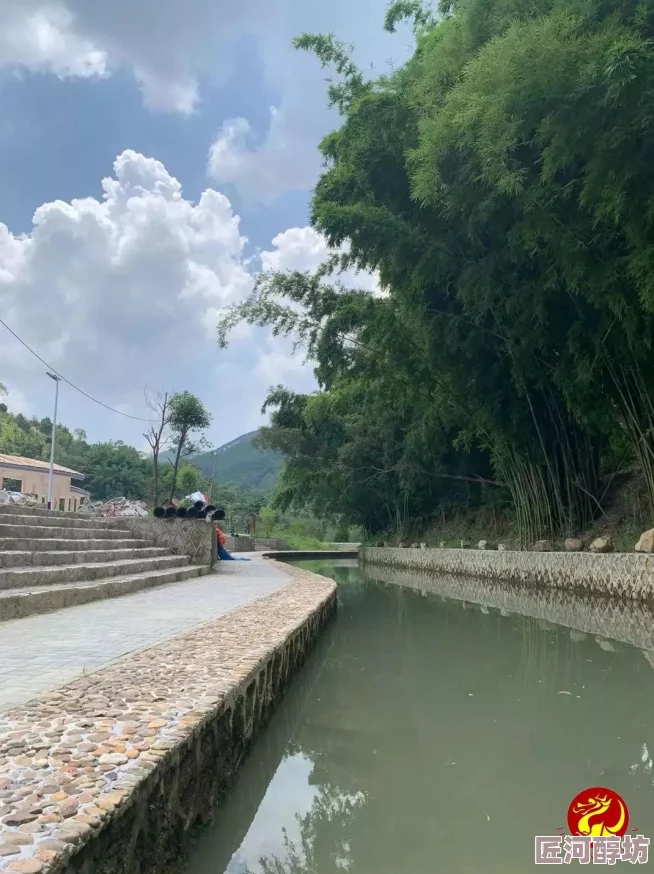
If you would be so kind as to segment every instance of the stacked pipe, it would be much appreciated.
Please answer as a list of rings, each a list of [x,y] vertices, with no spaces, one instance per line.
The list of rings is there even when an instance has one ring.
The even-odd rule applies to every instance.
[[[158,507],[154,509],[153,514],[155,518],[164,519],[171,519],[175,518],[204,520],[209,519],[216,521],[224,520],[226,515],[224,509],[218,508],[211,504],[205,505],[202,501],[198,501],[190,507]]]

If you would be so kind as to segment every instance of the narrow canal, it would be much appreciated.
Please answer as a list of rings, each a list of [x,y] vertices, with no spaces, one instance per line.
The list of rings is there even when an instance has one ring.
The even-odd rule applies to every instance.
[[[651,617],[586,603],[582,609],[605,622],[603,637],[549,621],[531,615],[402,587],[373,580],[351,561],[303,562],[302,566],[336,579],[339,584],[339,615],[288,692],[242,768],[232,792],[196,845],[186,874],[469,874],[517,874],[534,869],[534,837],[565,831],[568,804],[585,787],[606,786],[621,794],[630,809],[630,828],[654,838],[654,674],[652,654],[625,641],[630,628],[652,630]],[[574,616],[576,604],[565,607]]]

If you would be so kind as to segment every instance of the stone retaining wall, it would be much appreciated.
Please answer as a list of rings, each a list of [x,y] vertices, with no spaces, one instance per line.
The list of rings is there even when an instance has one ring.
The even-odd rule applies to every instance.
[[[280,592],[148,650],[131,655],[38,700],[0,715],[0,871],[26,874],[172,874],[185,854],[194,827],[209,820],[216,801],[225,793],[255,733],[265,721],[288,680],[307,655],[322,627],[336,609],[336,586],[331,580],[294,568],[277,565],[291,580]]]
[[[255,550],[258,551],[274,550],[285,551],[289,551],[291,548],[288,542],[285,540],[277,538],[271,538],[267,539],[263,538],[255,538]]]
[[[258,538],[254,539],[248,536],[230,536],[226,538],[226,550],[232,552],[246,552],[272,550],[291,550],[287,541],[280,539],[266,539]]]
[[[237,535],[235,536],[227,536],[226,538],[225,547],[228,552],[254,552],[254,544],[252,538],[248,536]]]
[[[168,520],[151,517],[120,517],[115,519],[116,527],[127,528],[138,538],[147,540],[159,547],[166,547],[174,554],[188,556],[192,565],[203,565],[212,568],[217,558],[217,545],[213,525],[202,520],[172,519]]]
[[[585,553],[498,551],[461,549],[372,548],[367,547],[360,550],[361,561],[367,564],[426,571],[476,578],[508,584],[535,587],[558,588],[585,594],[602,595],[654,602],[654,555],[631,553],[619,553],[600,555]]]

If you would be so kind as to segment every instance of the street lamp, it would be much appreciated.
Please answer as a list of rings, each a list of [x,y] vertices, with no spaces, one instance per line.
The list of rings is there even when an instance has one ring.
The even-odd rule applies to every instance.
[[[47,509],[51,511],[52,507],[53,475],[55,444],[56,427],[57,419],[58,393],[60,377],[50,372],[46,372],[48,377],[55,381],[56,385],[55,397],[54,416],[51,438],[51,450],[49,472],[48,486]]]

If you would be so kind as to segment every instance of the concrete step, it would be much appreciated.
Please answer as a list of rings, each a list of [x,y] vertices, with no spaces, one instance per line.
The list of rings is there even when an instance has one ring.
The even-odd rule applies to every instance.
[[[41,515],[33,515],[21,513],[4,513],[0,518],[1,524],[9,524],[39,527],[58,527],[68,529],[113,529],[120,526],[121,518],[112,518],[112,519],[92,517],[71,516],[53,513]]]
[[[131,547],[120,549],[112,549],[61,551],[18,551],[14,550],[6,551],[0,551],[0,568],[37,567],[120,561],[128,559],[141,559],[158,557],[170,555],[170,551],[166,548],[148,546],[140,548],[135,548]],[[48,543],[45,539],[42,543]]]
[[[50,585],[60,583],[70,583],[86,582],[124,575],[132,575],[152,571],[188,566],[188,556],[166,555],[162,557],[129,559],[119,561],[73,564],[55,566],[7,568],[0,569],[0,590]]]
[[[0,591],[0,622],[20,618],[39,613],[46,613],[103,599],[112,598],[167,584],[195,578],[210,573],[207,566],[188,566],[117,576],[112,578],[74,584],[65,583],[38,587],[28,590],[16,588]]]
[[[44,505],[29,506],[20,504],[7,503],[5,504],[0,504],[0,515],[8,514],[13,515],[17,514],[21,515],[48,516],[62,518],[95,518],[92,514],[88,514],[77,511],[69,511],[47,510]]]
[[[4,551],[39,551],[112,550],[146,548],[152,546],[152,541],[127,537],[111,539],[77,539],[0,537],[0,554]]]
[[[102,527],[98,528],[75,527],[63,529],[59,526],[43,526],[31,524],[17,523],[13,518],[11,523],[0,520],[0,538],[26,538],[30,539],[51,538],[61,539],[62,537],[79,540],[90,539],[125,539],[130,537],[132,532],[127,529]]]

